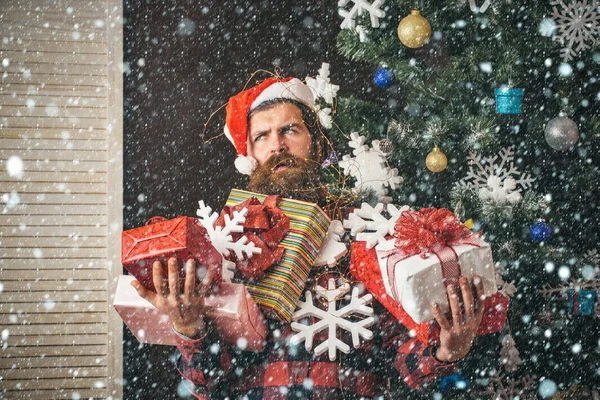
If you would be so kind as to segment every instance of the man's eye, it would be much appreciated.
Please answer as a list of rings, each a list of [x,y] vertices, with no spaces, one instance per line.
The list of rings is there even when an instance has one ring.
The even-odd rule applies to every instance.
[[[256,142],[262,140],[264,137],[264,135],[259,135],[254,138],[254,142]]]

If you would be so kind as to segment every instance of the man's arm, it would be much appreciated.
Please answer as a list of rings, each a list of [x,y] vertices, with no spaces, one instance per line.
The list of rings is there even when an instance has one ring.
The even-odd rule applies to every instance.
[[[468,354],[470,350],[483,315],[483,306],[475,308],[476,304],[482,304],[485,296],[482,281],[477,275],[473,280],[477,295],[477,302],[475,300],[467,278],[462,276],[459,280],[462,298],[462,305],[456,288],[450,284],[447,290],[452,316],[452,323],[442,314],[439,305],[432,304],[433,314],[441,329],[439,346],[426,346],[416,338],[412,338],[405,332],[396,335],[386,341],[386,347],[398,349],[394,359],[394,367],[405,383],[414,389],[418,389],[426,383],[434,381],[437,377],[448,375],[456,370],[457,362]]]
[[[153,282],[156,289],[156,293],[145,288],[137,281],[131,282],[139,295],[149,301],[160,311],[167,316],[172,324],[180,355],[177,362],[178,370],[191,384],[190,391],[198,399],[209,399],[210,390],[227,374],[230,368],[228,351],[223,348],[210,326],[204,319],[204,301],[218,267],[210,266],[205,277],[200,283],[196,284],[197,268],[194,260],[188,260],[185,266],[185,280],[183,286],[183,295],[180,290],[179,273],[179,265],[177,259],[172,258],[168,260],[168,286],[163,279],[163,265],[157,260],[153,265]]]

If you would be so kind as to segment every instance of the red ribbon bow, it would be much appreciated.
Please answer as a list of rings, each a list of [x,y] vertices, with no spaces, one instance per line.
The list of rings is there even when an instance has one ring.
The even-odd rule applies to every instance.
[[[215,224],[224,227],[225,223],[224,217],[228,214],[231,219],[235,211],[240,211],[246,207],[247,211],[243,233],[233,234],[233,241],[237,241],[241,236],[246,236],[249,242],[252,242],[263,251],[259,254],[255,254],[248,260],[239,260],[232,252],[227,259],[236,263],[237,268],[246,280],[257,280],[262,278],[265,270],[275,263],[280,261],[285,249],[277,247],[289,230],[290,220],[277,206],[279,200],[279,196],[270,196],[265,199],[263,205],[255,196],[235,206],[225,206]]]
[[[462,224],[450,210],[443,208],[439,209],[433,208],[425,208],[418,211],[406,211],[402,212],[395,226],[395,231],[393,236],[396,238],[395,247],[401,250],[405,256],[410,256],[423,253],[427,253],[442,247],[458,243],[463,238],[471,236],[472,232]]]

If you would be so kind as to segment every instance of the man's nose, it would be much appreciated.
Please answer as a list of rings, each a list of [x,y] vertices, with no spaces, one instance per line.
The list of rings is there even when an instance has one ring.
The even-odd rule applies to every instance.
[[[286,151],[287,149],[283,137],[278,136],[280,135],[275,135],[271,143],[271,153],[275,154],[276,153],[282,153]]]

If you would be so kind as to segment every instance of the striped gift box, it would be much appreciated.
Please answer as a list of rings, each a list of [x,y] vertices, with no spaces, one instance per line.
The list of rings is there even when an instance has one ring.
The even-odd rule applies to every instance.
[[[290,229],[279,245],[285,249],[280,262],[270,267],[260,281],[245,284],[248,290],[256,302],[267,316],[271,316],[283,321],[290,322],[297,303],[302,294],[313,263],[319,252],[331,221],[324,211],[315,204],[296,200],[282,199],[279,204],[279,208],[290,218]],[[226,203],[227,206],[234,206],[252,197],[257,197],[262,203],[267,196],[237,189],[233,189]]]

